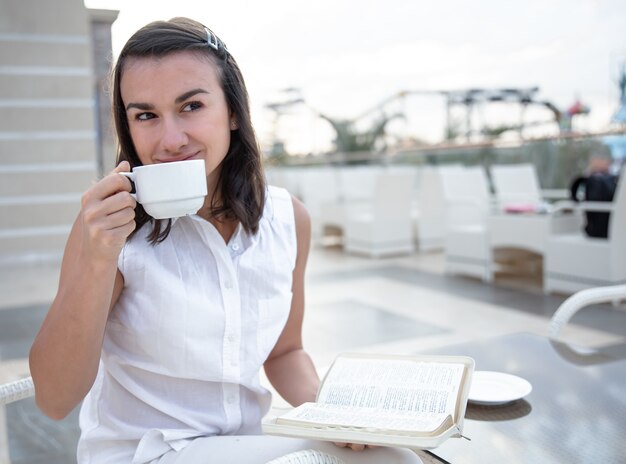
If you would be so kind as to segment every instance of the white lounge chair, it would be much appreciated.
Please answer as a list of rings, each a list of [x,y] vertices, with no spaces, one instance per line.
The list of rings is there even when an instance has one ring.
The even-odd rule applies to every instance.
[[[621,284],[626,283],[626,183],[624,179],[626,175],[626,168],[623,168],[613,202],[581,202],[576,207],[581,211],[611,211],[608,239],[587,237],[581,229],[575,233],[559,234],[552,235],[547,242],[544,265],[544,289],[546,293],[552,292],[571,293],[587,288]]]
[[[447,227],[445,253],[445,268],[447,273],[468,275],[480,278],[488,283],[493,277],[493,269],[487,221],[492,205],[488,182],[484,169],[479,166],[441,172],[444,187],[447,217]]]
[[[354,166],[333,168],[335,180],[334,193],[334,198],[328,198],[320,202],[315,228],[319,228],[319,236],[323,239],[329,230],[339,232],[345,236],[348,216],[356,211],[367,211],[374,199],[377,176],[382,172],[381,166]],[[324,184],[319,183],[316,188],[321,189],[327,188]]]
[[[572,213],[557,209],[543,201],[537,174],[533,164],[515,164],[513,165],[493,165],[490,170],[494,188],[497,208],[488,218],[489,239],[492,257],[498,256],[498,263],[508,266],[509,270],[515,269],[524,262],[532,265],[531,270],[545,257],[547,243],[553,233],[576,233],[582,226],[582,215],[578,212]],[[525,264],[522,268],[528,268]]]
[[[420,169],[417,180],[417,205],[418,211],[416,224],[418,248],[420,252],[445,249],[448,216],[444,185],[442,177],[446,173],[464,169],[459,164],[441,166],[426,166]]]
[[[340,197],[338,189],[338,172],[336,168],[325,166],[323,167],[309,167],[302,170],[299,175],[299,190],[301,195],[301,199],[305,205],[311,218],[312,226],[312,237],[314,241],[323,238],[324,224],[322,217],[323,206],[327,204],[337,204]]]
[[[344,245],[347,252],[378,257],[385,255],[407,254],[414,251],[413,225],[411,211],[415,179],[413,173],[380,173],[377,178],[374,198],[368,211],[355,212],[347,210],[347,216]]]
[[[542,201],[542,196],[538,178],[534,165],[527,163],[522,164],[500,165],[493,165],[490,169],[496,200],[500,208],[505,208],[507,205],[525,203],[535,205],[539,205]]]

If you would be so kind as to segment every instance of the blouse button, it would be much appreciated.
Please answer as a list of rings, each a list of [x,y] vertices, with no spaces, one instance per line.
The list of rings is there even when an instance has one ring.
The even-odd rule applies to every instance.
[[[238,251],[240,248],[239,244],[235,243],[231,246],[231,247],[233,251]]]
[[[226,280],[228,281],[225,281],[224,285],[226,289],[232,289],[233,286],[231,281],[230,280]]]

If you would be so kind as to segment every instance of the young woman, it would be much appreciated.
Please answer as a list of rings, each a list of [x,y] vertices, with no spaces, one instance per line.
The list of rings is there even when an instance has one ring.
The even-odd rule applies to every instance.
[[[201,24],[183,17],[164,22],[154,22],[137,31],[124,46],[113,72],[113,109],[119,145],[118,167],[84,193],[80,212],[69,236],[62,265],[59,290],[31,350],[30,362],[38,406],[51,418],[63,418],[82,401],[78,463],[91,463],[262,462],[298,448],[310,447],[312,442],[261,436],[260,420],[270,407],[270,394],[258,381],[261,366],[275,389],[292,405],[314,400],[320,382],[310,358],[302,348],[301,331],[304,307],[304,275],[310,240],[310,220],[302,204],[282,189],[265,186],[261,157],[251,123],[247,93],[241,71],[221,40]],[[130,180],[118,174],[135,166],[201,158],[205,161],[208,192],[204,206],[194,215],[171,220],[153,220],[132,197]]]

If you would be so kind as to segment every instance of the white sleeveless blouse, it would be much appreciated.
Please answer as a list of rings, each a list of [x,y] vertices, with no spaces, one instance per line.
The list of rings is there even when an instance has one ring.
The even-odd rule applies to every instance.
[[[118,265],[124,277],[124,288],[107,324],[98,376],[81,409],[80,422],[82,433],[78,448],[78,462],[93,464],[130,462],[147,463],[172,449],[180,449],[196,436],[260,433],[260,420],[270,407],[270,393],[259,383],[259,371],[278,339],[289,315],[293,273],[297,251],[294,214],[291,196],[283,189],[269,187],[264,212],[256,235],[248,235],[239,226],[228,244],[208,221],[194,215],[174,220],[168,239],[154,246],[145,239],[151,228],[149,223],[127,242],[120,255]]]

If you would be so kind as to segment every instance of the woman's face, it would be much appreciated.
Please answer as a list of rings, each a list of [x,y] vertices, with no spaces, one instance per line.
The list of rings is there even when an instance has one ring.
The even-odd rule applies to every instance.
[[[121,95],[126,109],[130,133],[138,156],[143,165],[194,159],[204,159],[210,189],[215,186],[221,163],[227,153],[230,143],[230,131],[235,128],[236,122],[231,115],[219,80],[217,67],[207,58],[192,52],[180,52],[160,58],[131,58],[124,65],[120,85]]]

